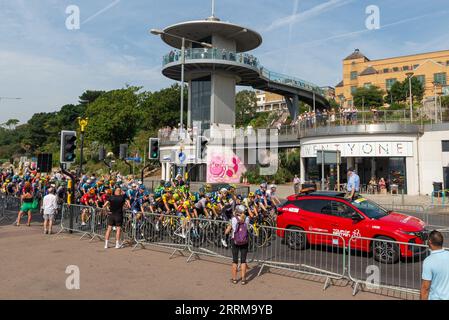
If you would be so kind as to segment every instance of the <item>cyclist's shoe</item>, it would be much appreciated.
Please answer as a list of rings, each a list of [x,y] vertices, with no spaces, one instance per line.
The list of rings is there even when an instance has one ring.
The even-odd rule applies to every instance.
[[[223,246],[223,247],[227,248],[228,246],[228,245],[225,239],[221,239],[221,243]]]
[[[86,226],[87,225],[84,221],[83,223],[82,221],[81,226]]]
[[[123,247],[123,244],[117,243],[116,244],[115,249],[119,249]]]

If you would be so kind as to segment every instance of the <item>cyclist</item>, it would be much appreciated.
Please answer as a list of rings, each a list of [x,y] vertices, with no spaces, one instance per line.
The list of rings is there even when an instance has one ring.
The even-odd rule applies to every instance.
[[[222,216],[225,221],[227,221],[232,217],[234,201],[232,195],[228,193],[228,191],[226,188],[222,188],[218,197],[218,206],[220,210]]]
[[[80,200],[80,203],[85,206],[90,207],[94,207],[94,206],[98,207],[98,197],[97,197],[95,188],[90,188],[88,192],[83,195]],[[82,210],[81,215],[81,225],[85,227],[87,219],[90,218],[90,210],[86,208]]]
[[[270,188],[267,192],[267,194],[269,198],[269,202],[272,202],[268,204],[271,206],[276,206],[280,204],[280,200],[278,199],[276,191],[277,191],[277,186],[273,184],[269,186],[271,187]]]
[[[247,209],[248,214],[250,217],[251,218],[257,217],[258,215],[258,207],[255,199],[255,194],[252,192],[251,191],[248,195],[248,197],[243,200],[243,204]]]

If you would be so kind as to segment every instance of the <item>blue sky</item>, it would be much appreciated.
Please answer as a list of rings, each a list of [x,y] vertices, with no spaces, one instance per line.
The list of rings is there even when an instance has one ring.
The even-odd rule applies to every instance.
[[[108,90],[122,87],[127,84],[143,86],[145,90],[157,90],[173,83],[161,75],[161,57],[171,49],[158,38],[147,34],[150,28],[161,28],[182,21],[207,18],[211,13],[211,0],[0,0],[0,97],[21,97],[21,100],[0,100],[0,123],[14,117],[26,122],[35,112],[57,111],[63,104],[76,103],[79,95],[87,89]],[[446,0],[410,0],[404,1],[380,0],[216,0],[216,15],[222,20],[243,25],[261,32],[264,44],[253,52],[267,69],[298,77],[322,85],[334,85],[341,80],[342,59],[357,48],[372,59],[431,51],[449,49],[449,10]],[[70,5],[78,5],[81,15],[81,30],[67,30],[65,23],[67,17],[66,8]],[[380,30],[368,30],[365,26],[366,15],[365,10],[368,5],[377,5],[380,9]]]

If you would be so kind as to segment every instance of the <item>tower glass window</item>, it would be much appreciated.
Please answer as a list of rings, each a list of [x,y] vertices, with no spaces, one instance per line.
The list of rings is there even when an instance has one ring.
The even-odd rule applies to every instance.
[[[350,79],[353,80],[357,79],[358,74],[357,71],[352,71],[350,74]]]
[[[211,103],[211,76],[208,76],[197,79],[191,81],[191,111],[191,124],[197,122],[201,122],[201,131],[206,130],[210,128],[210,121],[211,117],[210,113]]]

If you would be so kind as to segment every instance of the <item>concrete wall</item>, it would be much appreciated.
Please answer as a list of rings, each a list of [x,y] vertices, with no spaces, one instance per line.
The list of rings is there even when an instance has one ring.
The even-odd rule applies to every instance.
[[[236,81],[234,77],[229,75],[219,73],[215,73],[212,75],[211,120],[212,123],[217,123],[235,125],[235,107]]]
[[[443,164],[442,140],[449,140],[449,131],[433,131],[431,132],[425,132],[423,136],[419,140],[419,152],[421,191],[422,194],[428,194],[430,195],[433,190],[432,182],[443,182],[443,166],[447,164]]]
[[[223,36],[217,35],[213,35],[212,38],[212,45],[216,48],[225,49],[231,52],[235,52],[236,50],[236,45],[235,40],[224,38]]]

